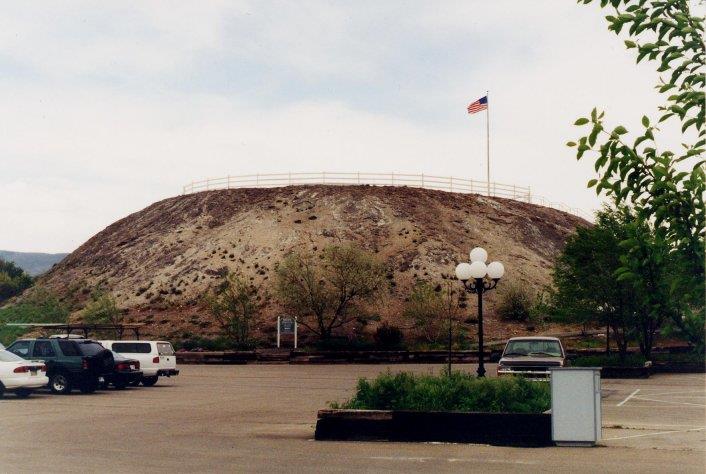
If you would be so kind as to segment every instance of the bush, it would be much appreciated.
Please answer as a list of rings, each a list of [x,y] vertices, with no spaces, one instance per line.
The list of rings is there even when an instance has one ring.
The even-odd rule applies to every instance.
[[[213,338],[192,337],[181,340],[183,341],[174,342],[175,350],[195,351],[193,350],[211,351],[242,350],[251,350],[255,348],[255,344],[252,340],[246,343],[237,343],[225,336]]]
[[[549,384],[541,382],[532,382],[522,378],[478,378],[469,374],[454,371],[449,375],[417,375],[405,372],[394,374],[388,372],[380,375],[372,381],[363,378],[358,381],[355,397],[341,404],[332,403],[331,408],[389,410],[492,412],[527,413],[540,413],[550,409],[550,395]]]
[[[334,336],[327,339],[320,340],[315,343],[315,349],[323,351],[341,351],[364,350],[369,350],[374,349],[374,344],[370,341],[354,337],[348,337],[344,336],[338,337]]]
[[[572,366],[583,367],[643,367],[646,360],[641,354],[629,354],[625,356],[624,360],[621,360],[618,354],[612,355],[603,355],[581,356],[572,361]]]
[[[397,327],[386,322],[377,328],[374,337],[377,347],[388,349],[393,349],[402,347],[404,337],[402,331]]]
[[[534,304],[534,298],[526,288],[518,284],[509,284],[499,295],[499,301],[497,311],[498,315],[504,319],[514,321],[526,321],[530,318]]]

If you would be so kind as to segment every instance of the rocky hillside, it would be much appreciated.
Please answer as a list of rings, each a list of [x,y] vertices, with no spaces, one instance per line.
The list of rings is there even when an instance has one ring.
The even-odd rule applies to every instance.
[[[61,293],[86,298],[99,283],[110,289],[130,320],[149,323],[149,333],[177,339],[186,333],[210,334],[214,329],[208,314],[201,305],[201,299],[225,269],[238,270],[255,282],[268,286],[274,277],[274,269],[283,256],[292,250],[305,249],[320,252],[329,244],[353,243],[379,255],[389,266],[389,289],[377,308],[383,320],[398,321],[401,306],[416,278],[437,282],[452,274],[456,263],[467,258],[467,251],[474,246],[485,246],[491,258],[504,261],[507,280],[538,289],[549,282],[552,262],[567,237],[579,226],[588,224],[581,219],[553,209],[504,199],[401,187],[333,186],[316,185],[263,189],[220,190],[175,197],[158,202],[113,224],[92,238],[58,264],[41,280],[41,284]],[[494,293],[489,294],[489,334],[500,337],[516,331],[492,317]],[[281,311],[274,298],[269,298],[260,330],[268,333],[273,329],[275,316]]]

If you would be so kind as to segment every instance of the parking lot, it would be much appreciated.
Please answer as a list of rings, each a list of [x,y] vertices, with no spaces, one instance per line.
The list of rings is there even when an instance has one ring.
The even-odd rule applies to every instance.
[[[328,401],[349,398],[359,376],[371,377],[384,370],[438,371],[439,366],[325,365],[244,365],[240,366],[182,366],[182,375],[172,379],[161,379],[155,387],[62,396],[40,393],[24,401],[7,394],[0,404],[0,471],[22,472],[129,472],[133,471],[252,472],[458,472],[527,471],[662,472],[703,472],[706,452],[706,392],[704,375],[658,375],[646,380],[603,380],[603,440],[597,448],[516,448],[455,444],[412,444],[377,442],[317,442],[312,440],[317,409],[326,407]],[[472,365],[464,365],[462,370],[475,370]]]

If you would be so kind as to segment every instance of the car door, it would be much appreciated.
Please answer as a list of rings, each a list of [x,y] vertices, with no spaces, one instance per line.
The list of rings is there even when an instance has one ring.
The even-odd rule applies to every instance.
[[[31,359],[44,361],[47,366],[47,370],[50,371],[56,363],[58,359],[58,355],[53,346],[51,340],[33,340],[32,355]]]

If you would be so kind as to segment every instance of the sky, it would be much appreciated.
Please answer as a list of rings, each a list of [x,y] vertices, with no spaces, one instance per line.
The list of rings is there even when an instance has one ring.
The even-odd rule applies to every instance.
[[[491,180],[531,187],[532,193],[591,213],[602,202],[585,183],[595,175],[590,158],[576,162],[574,151],[564,144],[580,135],[573,122],[596,106],[605,110],[608,123],[633,125],[662,102],[653,87],[658,77],[651,64],[635,66],[633,53],[624,48],[622,40],[609,32],[599,5],[577,5],[574,1],[543,0],[450,1],[154,2],[2,2],[0,33],[0,250],[70,252],[108,225],[159,200],[180,194],[184,184],[204,178],[255,173],[299,172],[398,172],[485,179],[485,115],[467,115],[466,106],[489,91],[491,138]]]

